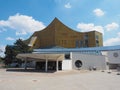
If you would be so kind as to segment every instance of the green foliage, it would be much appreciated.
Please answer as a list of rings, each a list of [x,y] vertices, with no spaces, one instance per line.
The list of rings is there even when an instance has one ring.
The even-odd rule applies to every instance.
[[[29,46],[24,43],[21,39],[19,39],[14,43],[16,52],[25,53],[29,52]]]
[[[1,56],[0,58],[0,64],[2,61]]]
[[[5,49],[5,64],[7,65],[13,62],[13,61],[17,61],[15,60],[19,61],[20,60],[16,59],[16,55],[20,53],[28,53],[32,52],[32,51],[29,46],[24,43],[21,39],[19,39],[13,44],[15,45],[7,45]]]
[[[12,62],[13,56],[14,56],[13,53],[12,46],[7,45],[5,49],[5,56],[6,54],[5,59],[5,64],[7,64],[7,65]]]

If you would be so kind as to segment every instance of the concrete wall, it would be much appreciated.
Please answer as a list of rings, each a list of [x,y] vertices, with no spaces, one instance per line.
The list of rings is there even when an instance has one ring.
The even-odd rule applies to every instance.
[[[106,58],[109,63],[114,64],[120,64],[120,50],[117,50],[113,51],[105,51],[101,53],[104,55],[106,55]],[[116,56],[116,54],[117,54],[117,55]]]
[[[62,70],[72,70],[72,60],[63,60],[62,63]]]
[[[82,67],[79,69],[88,69],[94,67],[96,67],[98,69],[103,69],[101,70],[106,69],[105,56],[99,55],[94,55],[84,54],[76,53],[72,53],[72,64],[73,68],[72,66],[73,69],[78,69],[75,65],[75,61],[78,60],[80,60],[82,63]]]
[[[118,51],[109,51],[107,56],[108,56],[109,63],[120,64],[120,50]],[[117,57],[116,55],[117,53]]]

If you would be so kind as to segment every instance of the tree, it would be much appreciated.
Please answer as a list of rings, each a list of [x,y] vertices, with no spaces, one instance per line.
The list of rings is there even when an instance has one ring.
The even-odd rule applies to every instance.
[[[0,55],[0,62],[2,62],[2,57]],[[3,52],[0,48],[0,53]]]
[[[21,39],[19,39],[14,43],[15,49],[15,50],[21,53],[26,53],[31,52],[30,47],[24,43]]]
[[[3,61],[1,56],[0,59],[0,63]]]
[[[11,46],[7,45],[5,49],[5,64],[8,65],[11,63],[12,63],[13,57],[14,56],[13,53],[13,48],[12,50],[13,46]]]
[[[13,44],[15,45],[7,45],[5,49],[5,64],[8,65],[12,63],[13,61],[22,62],[20,60],[16,58],[16,55],[20,53],[28,53],[32,52],[32,51],[29,46],[24,43],[21,39],[17,39],[19,40],[15,40],[17,41]]]

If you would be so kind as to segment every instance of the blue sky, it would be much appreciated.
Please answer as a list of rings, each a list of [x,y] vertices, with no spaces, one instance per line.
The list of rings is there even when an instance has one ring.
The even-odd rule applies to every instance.
[[[12,45],[15,41],[16,39],[20,38],[25,40],[26,39],[31,36],[33,32],[40,30],[42,30],[44,28],[56,17],[66,25],[75,30],[78,31],[82,32],[95,30],[103,33],[104,46],[119,45],[120,45],[120,0],[0,0],[0,48],[3,52],[6,45]]]

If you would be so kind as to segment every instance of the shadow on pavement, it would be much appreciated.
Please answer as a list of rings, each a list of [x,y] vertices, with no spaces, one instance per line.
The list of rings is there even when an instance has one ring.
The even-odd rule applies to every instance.
[[[25,70],[24,68],[7,68],[6,71],[11,72],[33,72],[31,73],[35,72],[36,74],[36,72],[41,73],[53,73],[57,71],[53,70],[49,70],[46,72],[43,70],[38,70],[29,68]]]

